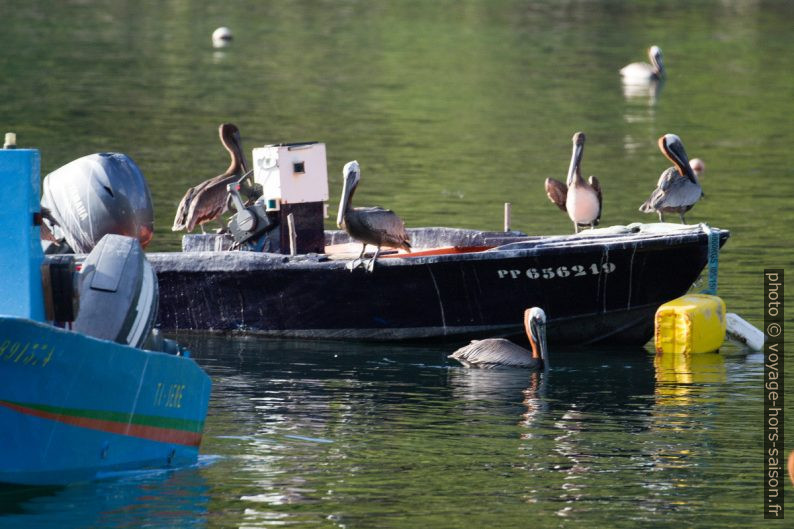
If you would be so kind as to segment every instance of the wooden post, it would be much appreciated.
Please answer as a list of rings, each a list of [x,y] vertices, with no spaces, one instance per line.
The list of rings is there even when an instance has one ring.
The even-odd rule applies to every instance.
[[[290,247],[290,255],[295,256],[297,253],[297,237],[294,218],[294,214],[290,213],[287,218],[288,222],[289,235]]]
[[[504,205],[504,231],[508,233],[511,229],[511,203],[507,202]]]

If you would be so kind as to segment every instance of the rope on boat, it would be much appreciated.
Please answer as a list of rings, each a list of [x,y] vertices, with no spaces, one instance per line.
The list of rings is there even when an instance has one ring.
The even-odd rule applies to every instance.
[[[717,295],[718,271],[720,245],[720,230],[711,228],[705,224],[701,224],[702,229],[708,236],[708,288],[702,291],[703,294],[713,295]]]

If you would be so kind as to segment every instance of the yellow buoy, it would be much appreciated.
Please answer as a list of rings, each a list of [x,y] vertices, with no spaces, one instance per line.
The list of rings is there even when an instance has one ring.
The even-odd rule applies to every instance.
[[[655,318],[655,348],[658,353],[701,353],[715,351],[722,345],[726,332],[726,309],[724,301],[717,296],[702,294],[688,294],[664,304],[657,310]]]

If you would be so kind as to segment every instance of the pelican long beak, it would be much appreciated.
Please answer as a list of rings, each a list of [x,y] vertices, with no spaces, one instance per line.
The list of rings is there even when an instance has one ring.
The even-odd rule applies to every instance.
[[[249,173],[249,168],[247,160],[242,146],[242,142],[241,137],[239,131],[234,131],[232,138],[233,138],[232,145],[235,151],[236,156],[240,164],[240,170],[241,174]]]
[[[688,157],[681,140],[676,134],[666,134],[659,139],[659,146],[665,156],[674,163],[681,175],[685,176],[691,181],[696,184],[698,183],[697,179],[689,163]]]
[[[567,176],[566,183],[569,188],[571,187],[577,175],[581,178],[580,166],[583,155],[584,139],[584,133],[575,133],[572,155]]]
[[[355,161],[351,161],[346,164],[343,169],[343,188],[337,218],[337,225],[341,230],[345,212],[349,206],[356,185],[359,179],[359,164]]]
[[[543,365],[544,370],[548,370],[549,368],[548,350],[546,332],[545,318],[542,322],[536,323],[536,333],[538,337],[539,347],[540,351],[540,355]]]

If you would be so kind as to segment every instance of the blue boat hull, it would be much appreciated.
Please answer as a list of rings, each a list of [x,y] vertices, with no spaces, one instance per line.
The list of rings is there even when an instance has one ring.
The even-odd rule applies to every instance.
[[[209,399],[211,384],[209,377],[188,357],[142,350],[89,337],[22,318],[1,316],[0,321],[0,432],[0,483],[54,485],[93,479],[108,471],[183,466],[196,461]]]

